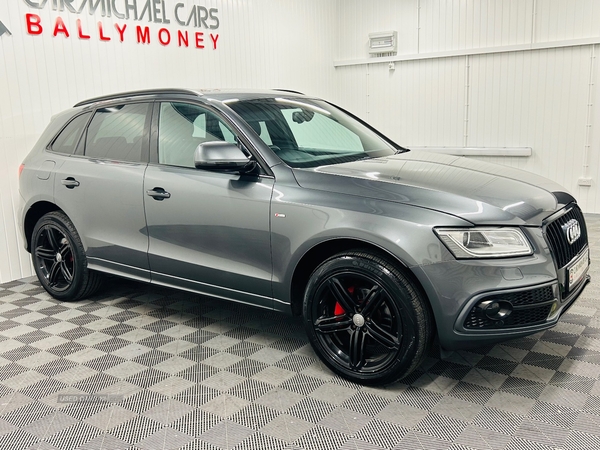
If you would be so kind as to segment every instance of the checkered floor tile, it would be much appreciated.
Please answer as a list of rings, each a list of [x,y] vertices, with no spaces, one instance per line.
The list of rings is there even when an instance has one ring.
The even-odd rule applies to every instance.
[[[33,277],[0,285],[0,449],[207,449],[342,449],[346,450],[405,449],[600,449],[600,216],[587,217],[592,253],[592,283],[555,328],[523,339],[466,352],[455,352],[442,361],[433,353],[419,369],[401,383],[381,388],[368,388],[348,382],[326,370],[310,349],[299,319],[195,295],[111,278],[99,296],[75,303],[61,303],[50,298]]]

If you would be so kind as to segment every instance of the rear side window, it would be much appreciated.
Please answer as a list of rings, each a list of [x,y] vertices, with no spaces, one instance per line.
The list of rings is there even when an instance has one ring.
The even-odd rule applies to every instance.
[[[51,150],[55,152],[67,154],[73,154],[78,143],[83,130],[88,121],[91,114],[87,113],[76,117],[62,130],[51,146]]]
[[[97,110],[88,128],[86,142],[85,153],[86,157],[132,162],[142,162],[143,146],[147,120],[151,104],[141,103],[115,106]]]

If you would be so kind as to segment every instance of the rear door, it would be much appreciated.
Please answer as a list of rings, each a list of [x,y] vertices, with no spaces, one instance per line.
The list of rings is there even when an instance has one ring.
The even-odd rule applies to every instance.
[[[149,129],[151,121],[152,102],[123,104],[97,109],[80,141],[77,151],[57,166],[54,188],[55,201],[71,219],[79,233],[87,252],[90,267],[101,267],[105,270],[121,273],[137,279],[150,280],[147,253],[148,241],[143,203],[143,178],[147,165],[149,150]]]
[[[266,176],[252,176],[199,170],[194,167],[194,151],[201,142],[224,141],[235,142],[236,137],[231,127],[210,108],[190,103],[173,101],[157,103],[158,120],[154,123],[157,131],[155,164],[148,165],[144,182],[145,206],[149,237],[149,258],[153,281],[225,298],[263,306],[272,307],[270,229],[269,224],[270,204],[274,178]]]

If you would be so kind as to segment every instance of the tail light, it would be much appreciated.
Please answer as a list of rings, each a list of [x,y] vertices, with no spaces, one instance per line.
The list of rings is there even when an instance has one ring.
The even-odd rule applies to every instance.
[[[24,168],[24,164],[21,164],[19,167],[18,172],[18,176],[20,177],[22,172]]]

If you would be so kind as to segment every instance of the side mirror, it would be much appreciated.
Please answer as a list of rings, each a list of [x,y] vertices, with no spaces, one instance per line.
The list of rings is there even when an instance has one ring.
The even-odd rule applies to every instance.
[[[256,162],[249,159],[237,145],[228,142],[220,141],[201,143],[196,149],[194,155],[194,164],[197,169],[228,172],[235,172],[246,173],[255,170],[256,166]]]

